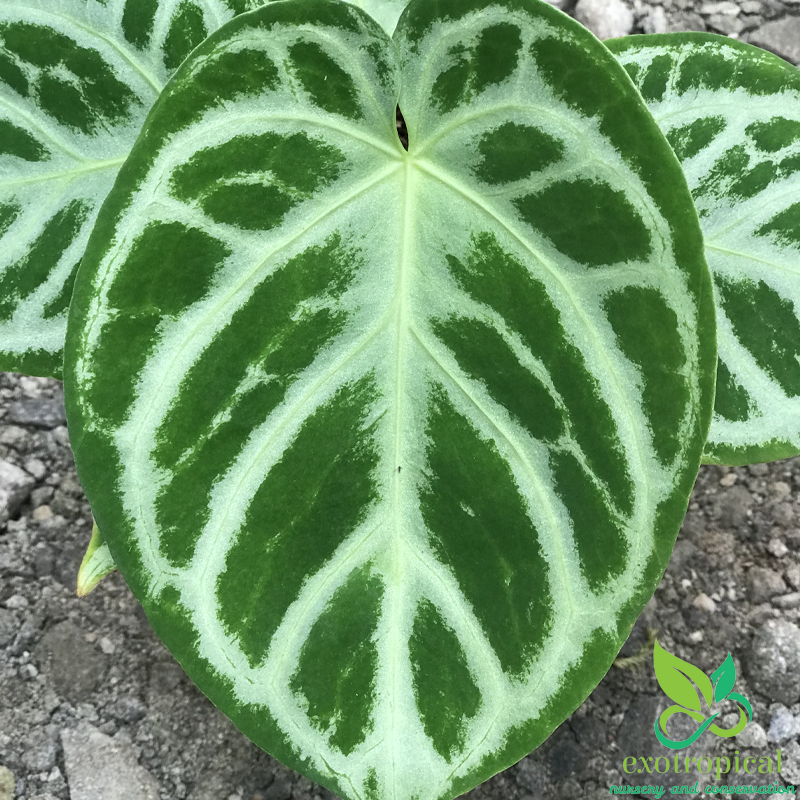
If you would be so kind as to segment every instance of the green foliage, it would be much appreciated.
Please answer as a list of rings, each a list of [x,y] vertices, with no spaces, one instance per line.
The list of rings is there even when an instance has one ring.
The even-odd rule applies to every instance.
[[[629,37],[606,43],[628,70],[654,116],[681,161],[698,210],[716,293],[719,364],[714,417],[705,456],[707,462],[738,465],[781,458],[800,454],[800,207],[800,78],[797,69],[767,52],[722,36],[686,33]]]
[[[587,31],[536,0],[411,3],[391,40],[364,12],[331,0],[307,0],[267,6],[228,24],[193,53],[162,94],[99,216],[75,285],[68,336],[66,383],[69,418],[80,476],[113,555],[165,641],[205,692],[257,743],[346,797],[450,798],[509,765],[543,740],[601,678],[665,567],[687,502],[710,419],[716,357],[712,295],[696,214],[679,165],[621,67]],[[398,102],[408,126],[410,149],[402,148],[394,126]]]
[[[64,373],[68,418],[78,471],[98,522],[80,575],[85,592],[117,564],[163,640],[204,692],[256,743],[349,800],[446,800],[475,786],[538,746],[585,698],[607,670],[667,565],[703,452],[714,461],[774,457],[800,449],[797,402],[796,207],[783,194],[800,168],[795,83],[774,60],[713,38],[652,37],[610,44],[625,68],[588,32],[540,0],[289,0],[256,8],[249,0],[111,0],[90,15],[84,0],[66,0],[71,20],[32,12],[34,0],[9,0],[0,20],[0,366],[60,376],[68,307]],[[678,713],[687,713],[717,735],[733,736],[747,724],[748,701],[734,691],[735,668],[729,656],[711,678],[655,644],[656,676]],[[700,710],[726,698],[740,705],[740,725],[723,732]],[[409,127],[407,151],[396,136],[397,105]],[[745,107],[734,123],[724,107]]]

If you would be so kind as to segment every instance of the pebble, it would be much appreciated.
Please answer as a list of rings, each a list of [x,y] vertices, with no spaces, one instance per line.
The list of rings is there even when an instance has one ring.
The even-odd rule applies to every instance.
[[[27,441],[28,435],[25,429],[18,426],[10,425],[5,425],[0,428],[0,443],[18,449]]]
[[[115,647],[111,641],[108,637],[102,637],[99,642],[99,646],[101,651],[107,655],[112,655],[115,651]]]
[[[772,603],[776,606],[783,609],[792,609],[800,607],[800,591],[791,593],[773,598]]]
[[[131,724],[139,721],[145,717],[147,710],[143,703],[137,697],[127,696],[123,696],[109,709],[109,713],[116,719],[127,724]]]
[[[751,33],[747,39],[750,43],[768,50],[795,64],[800,63],[800,17],[790,16],[783,19],[771,21],[766,23]]]
[[[74,704],[88,700],[102,681],[107,667],[106,656],[87,643],[83,634],[73,623],[67,621],[58,624],[46,632],[36,650],[36,655],[40,662],[40,668],[54,688],[60,695]]]
[[[39,522],[53,517],[53,513],[51,508],[47,505],[41,505],[33,510],[32,515],[33,520]]]
[[[21,610],[26,609],[29,605],[29,601],[23,595],[15,594],[8,598],[5,604],[7,609],[12,610]]]
[[[758,723],[754,721],[747,724],[743,732],[736,737],[736,743],[740,748],[759,749],[766,747],[768,742],[767,734],[763,727]]]
[[[159,800],[160,794],[158,784],[148,771],[139,765],[135,755],[129,746],[110,738],[87,723],[81,723],[76,730],[63,730],[61,736],[71,800]]]
[[[741,485],[736,485],[718,495],[715,505],[722,527],[729,529],[733,528],[742,529],[748,527],[750,509],[753,502],[753,497],[746,487]]]
[[[28,497],[35,483],[35,479],[22,469],[11,463],[0,459],[0,527],[4,525],[17,511],[22,504]]]
[[[578,0],[575,10],[575,19],[586,27],[600,39],[616,38],[628,35],[633,28],[634,18],[632,11],[620,0]]]
[[[767,548],[770,553],[777,558],[783,558],[789,551],[785,544],[779,539],[771,539]]]
[[[662,34],[666,32],[668,28],[668,22],[666,13],[661,6],[655,6],[649,12],[642,21],[642,27],[644,32],[650,34]],[[736,474],[730,473],[734,481],[736,480]],[[729,476],[725,476],[724,480]]]
[[[704,593],[700,593],[693,601],[693,605],[700,610],[710,614],[716,613],[716,603],[709,596]]]
[[[63,399],[32,398],[18,401],[11,404],[6,417],[6,421],[19,425],[24,425],[47,429],[52,429],[66,424],[66,418]]]
[[[794,588],[800,590],[800,564],[794,563],[787,568],[785,573],[787,582]]]
[[[767,621],[756,631],[746,663],[749,680],[754,687],[771,701],[779,702],[787,706],[792,706],[800,697],[800,629],[793,623],[783,619],[772,619]]]
[[[0,647],[4,647],[8,645],[14,640],[18,626],[14,614],[9,610],[0,608]]]
[[[721,2],[716,2],[704,3],[700,6],[699,13],[705,16],[717,14],[737,16],[739,12],[739,8],[737,4],[726,0],[721,0]],[[720,485],[724,485],[721,480]]]
[[[34,508],[38,508],[40,506],[45,505],[52,499],[54,492],[53,486],[40,486],[33,490],[31,494],[31,502]]]
[[[39,458],[31,458],[24,462],[24,469],[37,480],[41,480],[47,475],[47,469],[44,463]]]
[[[15,792],[15,779],[13,774],[6,766],[0,766],[0,800],[14,800]]]
[[[800,743],[793,741],[783,748],[783,760],[781,776],[787,784],[800,784]]]
[[[25,742],[22,757],[22,763],[29,771],[37,773],[48,772],[55,766],[57,757],[56,741],[42,728],[34,728],[30,735]]]
[[[759,604],[769,600],[776,595],[784,594],[787,588],[785,583],[779,574],[771,570],[760,567],[752,567],[748,572],[746,577],[749,599],[754,604]]]
[[[273,783],[266,789],[265,795],[265,800],[289,800],[291,797],[291,786],[288,781],[281,777],[277,777]]]
[[[778,743],[783,743],[791,739],[800,734],[800,718],[795,717],[785,706],[779,706],[774,712],[769,726],[768,737],[770,741]]]

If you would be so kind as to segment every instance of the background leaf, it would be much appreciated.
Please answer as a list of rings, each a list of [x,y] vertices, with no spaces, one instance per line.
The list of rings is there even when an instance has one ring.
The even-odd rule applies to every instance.
[[[697,692],[698,687],[708,706],[713,703],[713,693],[711,681],[699,668],[671,654],[656,641],[654,647],[654,667],[656,676],[662,691],[676,703],[682,706],[700,712],[702,708],[700,697]]]
[[[739,465],[785,458],[800,453],[800,128],[800,72],[774,55],[727,37],[692,33],[678,33],[653,36],[638,36],[605,42],[624,64],[682,162],[698,210],[706,242],[706,254],[716,287],[719,359],[715,412],[705,456],[706,462]]]
[[[391,41],[366,14],[346,4],[311,0],[272,4],[231,22],[193,53],[160,98],[100,215],[77,280],[69,327],[65,381],[70,429],[80,476],[109,547],[156,629],[196,682],[255,742],[346,798],[447,798],[462,793],[534,748],[583,700],[607,669],[666,565],[693,485],[710,416],[716,354],[711,290],[697,219],[680,167],[621,67],[589,33],[552,8],[531,0],[411,3]],[[411,137],[407,154],[394,128],[398,97]]]
[[[254,0],[86,0],[4,0],[0,5],[0,370],[61,377],[66,318],[74,276],[99,209],[161,89],[185,56],[233,14],[255,6]]]

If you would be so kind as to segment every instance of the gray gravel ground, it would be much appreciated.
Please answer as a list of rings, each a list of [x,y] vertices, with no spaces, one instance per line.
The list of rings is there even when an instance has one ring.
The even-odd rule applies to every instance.
[[[75,598],[75,576],[91,530],[90,510],[76,476],[65,423],[61,385],[55,381],[0,373],[0,800],[318,800],[335,796],[287,769],[247,741],[188,680],[155,635],[120,575],[113,575],[85,600]],[[622,652],[634,656],[646,642],[651,627],[667,650],[711,673],[730,649],[737,667],[736,689],[753,704],[754,722],[735,740],[706,736],[682,754],[715,756],[782,754],[781,786],[800,782],[800,459],[736,469],[703,467],[670,567]],[[669,703],[658,688],[649,660],[638,668],[613,668],[580,709],[536,752],[467,795],[474,800],[552,800],[576,796],[607,797],[610,784],[647,782],[669,786],[685,782],[678,776],[625,776],[623,757],[665,755],[653,734],[653,719]],[[638,32],[709,30],[752,42],[800,63],[800,0],[720,0],[698,4],[687,0],[667,0],[661,5],[615,0],[581,0],[563,7],[604,38]],[[728,782],[768,784],[775,776],[757,775]],[[723,726],[732,727],[731,709],[723,708]]]

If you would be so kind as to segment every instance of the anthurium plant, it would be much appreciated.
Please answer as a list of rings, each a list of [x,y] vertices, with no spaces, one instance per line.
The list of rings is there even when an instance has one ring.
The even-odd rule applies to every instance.
[[[413,0],[409,3],[284,0],[253,9],[236,2],[76,0],[12,0],[0,15],[0,168],[0,368],[63,376],[76,465],[97,521],[81,587],[86,592],[115,564],[120,568],[158,633],[198,686],[257,744],[348,800],[443,800],[460,794],[525,756],[579,705],[604,675],[667,565],[702,457],[735,464],[798,452],[796,246],[800,238],[791,193],[800,121],[796,77],[774,59],[717,38],[660,37],[603,45],[578,24],[540,0]],[[407,149],[396,135],[398,107],[408,128]]]

